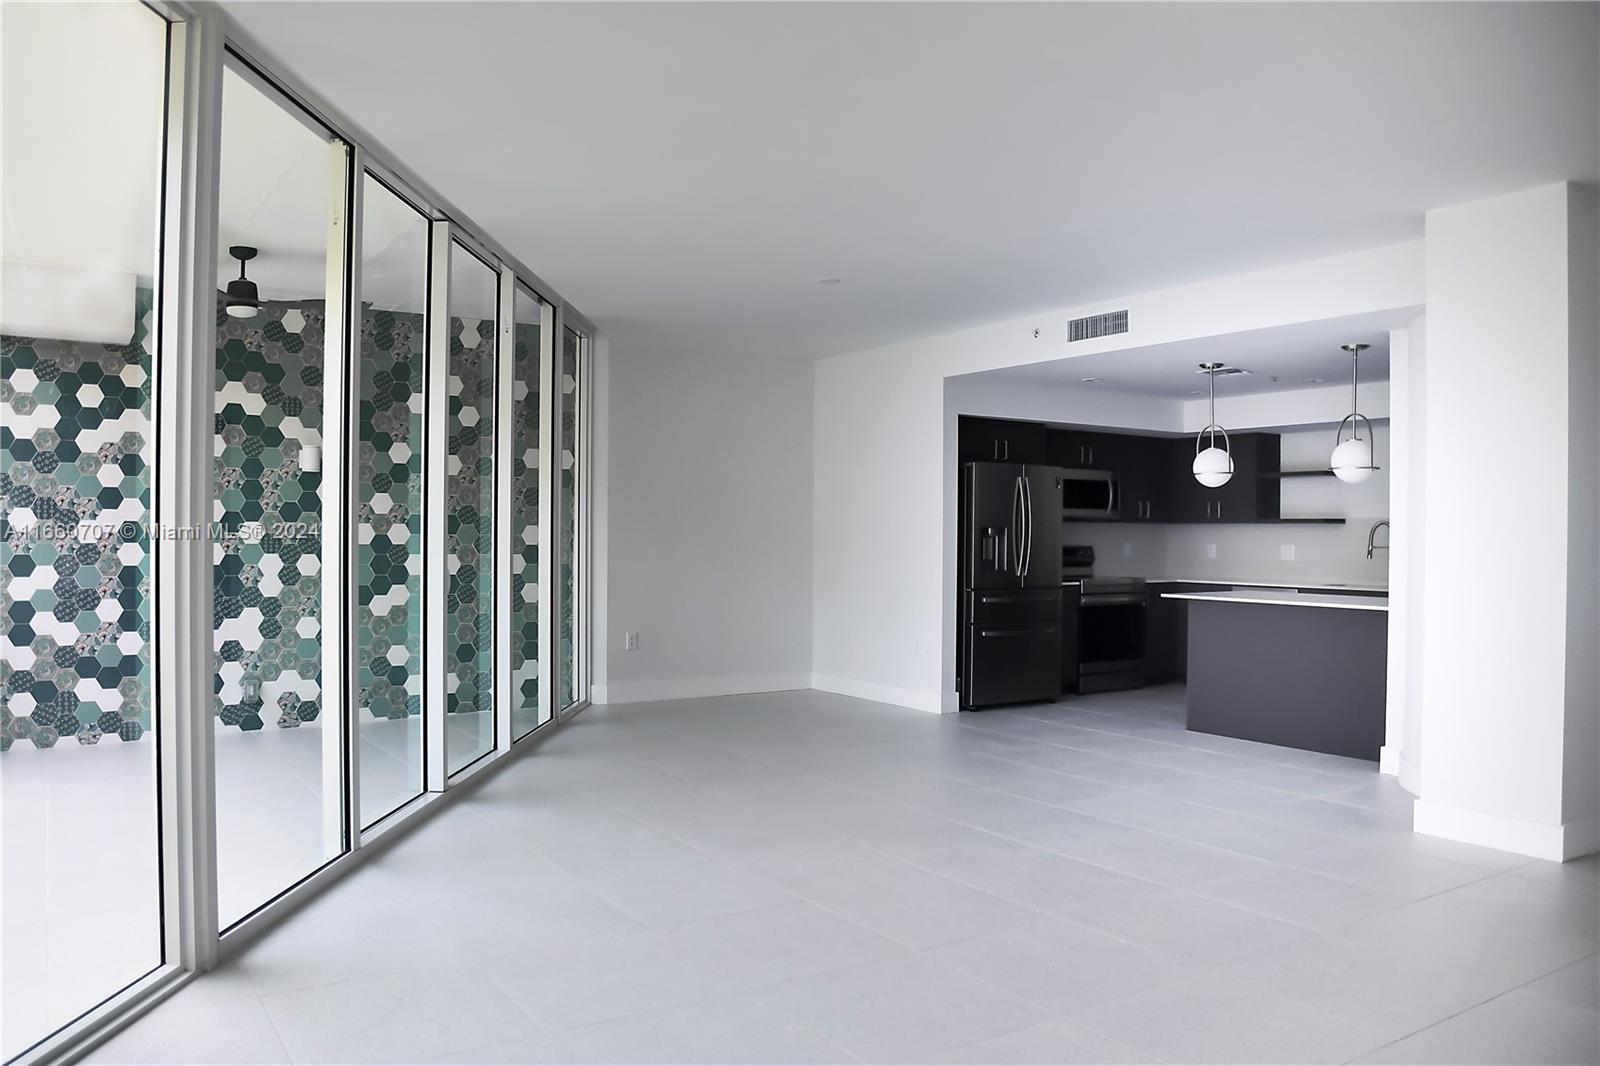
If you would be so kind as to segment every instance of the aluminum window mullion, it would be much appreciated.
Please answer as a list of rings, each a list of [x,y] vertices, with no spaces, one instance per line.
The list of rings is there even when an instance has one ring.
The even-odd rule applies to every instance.
[[[592,467],[592,389],[593,343],[591,336],[581,335],[579,339],[577,374],[577,423],[579,448],[575,451],[576,473],[575,538],[574,625],[576,685],[574,691],[575,703],[582,704],[589,699],[591,680],[591,580],[592,572],[590,551],[592,534],[591,511]]]
[[[322,435],[321,595],[323,772],[324,839],[339,839],[341,852],[359,846],[359,756],[355,684],[355,525],[358,513],[355,496],[357,403],[356,370],[360,337],[361,185],[358,149],[335,140],[330,147],[330,191],[332,204],[327,245],[327,317],[324,336],[324,423]],[[328,802],[334,796],[341,801],[335,806]]]
[[[556,531],[558,477],[559,367],[561,318],[558,305],[547,302],[541,305],[539,381],[540,427],[539,512],[538,519],[540,614],[539,652],[539,700],[538,719],[541,725],[558,718],[561,709],[557,703],[558,686],[559,598],[555,579],[559,540]]]
[[[494,503],[492,545],[494,608],[493,612],[494,680],[493,704],[495,748],[497,752],[509,751],[514,739],[512,724],[513,700],[511,654],[513,618],[512,568],[511,564],[514,481],[513,477],[515,357],[515,307],[517,279],[512,269],[503,269],[499,276],[498,316],[499,338],[496,348],[494,457],[491,464],[494,474]]]
[[[446,606],[448,595],[447,540],[448,466],[449,295],[452,226],[448,221],[431,222],[423,447],[424,451],[423,608],[423,707],[426,760],[425,783],[427,791],[440,792],[446,788],[447,632]]]
[[[163,811],[162,840],[163,924],[168,960],[194,972],[210,969],[217,959],[218,936],[213,668],[213,547],[208,537],[182,534],[210,528],[214,490],[212,438],[216,363],[217,216],[219,207],[223,42],[219,24],[209,12],[171,26],[160,304],[161,335],[156,366],[155,418],[158,453],[152,471],[157,539],[153,551],[155,704]]]

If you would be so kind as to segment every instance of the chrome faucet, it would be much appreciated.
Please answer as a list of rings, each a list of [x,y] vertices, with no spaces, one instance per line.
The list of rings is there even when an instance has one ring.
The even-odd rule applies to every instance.
[[[1388,550],[1389,546],[1376,544],[1375,540],[1379,529],[1389,527],[1389,520],[1380,520],[1372,525],[1369,531],[1366,548],[1366,559],[1373,559],[1375,551],[1379,549]]]

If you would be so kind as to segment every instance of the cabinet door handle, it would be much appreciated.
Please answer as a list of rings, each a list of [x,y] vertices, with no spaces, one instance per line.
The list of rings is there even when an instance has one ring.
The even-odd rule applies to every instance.
[[[1009,462],[1009,440],[1002,441],[1003,447],[1003,459]]]
[[[1216,503],[1216,516],[1219,521],[1222,517],[1222,501],[1218,500]]]

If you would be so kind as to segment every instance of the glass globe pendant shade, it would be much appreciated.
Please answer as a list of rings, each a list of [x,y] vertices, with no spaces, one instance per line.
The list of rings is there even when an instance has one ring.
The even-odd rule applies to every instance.
[[[1208,488],[1218,488],[1228,483],[1234,472],[1234,463],[1229,452],[1213,445],[1201,451],[1195,456],[1192,466],[1193,473],[1199,483]]]
[[[1330,465],[1336,477],[1347,483],[1359,483],[1368,479],[1373,471],[1372,450],[1370,440],[1352,437],[1338,444],[1333,451]]]

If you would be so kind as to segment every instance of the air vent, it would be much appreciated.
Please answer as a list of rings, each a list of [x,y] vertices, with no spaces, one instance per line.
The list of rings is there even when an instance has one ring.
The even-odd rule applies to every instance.
[[[1128,310],[1121,310],[1070,320],[1068,324],[1068,342],[1075,342],[1128,332]]]
[[[1243,375],[1247,375],[1254,372],[1226,364],[1219,364],[1214,371],[1217,377],[1223,377]],[[1194,372],[1198,374],[1205,374],[1209,372],[1205,369],[1199,369]]]

